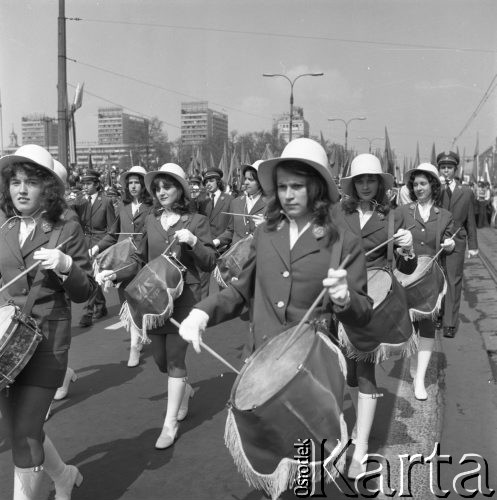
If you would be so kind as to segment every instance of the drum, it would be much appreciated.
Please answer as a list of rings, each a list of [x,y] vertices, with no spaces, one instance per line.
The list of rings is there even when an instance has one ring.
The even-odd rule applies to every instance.
[[[225,442],[239,470],[250,484],[256,488],[265,490],[273,499],[292,485],[297,475],[299,462],[296,451],[297,443],[310,439],[315,450],[323,449],[324,453],[310,459],[315,478],[320,478],[324,461],[327,481],[338,471],[330,465],[347,444],[347,430],[342,411],[342,404],[346,370],[343,355],[330,339],[307,324],[301,334],[286,345],[295,328],[287,330],[257,349],[247,361],[237,378],[231,391],[225,434]],[[344,465],[345,452],[338,461],[338,469]]]
[[[183,274],[186,269],[173,255],[165,255],[161,254],[144,266],[124,290],[126,300],[121,308],[120,319],[128,330],[133,326],[142,332],[142,340],[147,340],[146,331],[153,328],[162,327],[173,313],[173,303],[183,292]]]
[[[245,238],[241,239],[228,249],[217,261],[217,265],[213,273],[214,277],[219,285],[224,288],[227,288],[230,282],[237,279],[245,263],[247,262],[253,237],[251,234]]]
[[[414,272],[410,275],[406,275],[395,269],[395,275],[405,290],[412,320],[424,318],[433,318],[437,316],[441,307],[442,301],[447,289],[446,281],[444,273],[437,261],[426,255],[418,256],[418,263]]]
[[[367,270],[368,280],[368,294],[373,300],[373,311],[371,319],[367,325],[359,327],[343,324],[339,325],[338,333],[340,342],[345,349],[347,356],[359,360],[366,360],[378,363],[394,355],[409,356],[416,350],[416,337],[410,317],[406,292],[389,268],[371,268]]]
[[[17,376],[26,365],[34,353],[38,344],[42,340],[42,335],[35,321],[30,317],[23,315],[18,307],[11,305],[5,305],[0,307],[0,390],[4,389],[7,385],[12,384]]]
[[[116,270],[121,268],[132,262],[131,257],[136,250],[136,246],[131,237],[123,240],[111,246],[96,256],[93,265],[94,275],[103,270]]]

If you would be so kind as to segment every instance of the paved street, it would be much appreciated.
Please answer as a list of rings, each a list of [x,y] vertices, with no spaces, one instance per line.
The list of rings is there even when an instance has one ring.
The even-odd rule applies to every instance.
[[[223,441],[227,402],[235,375],[205,352],[200,355],[189,352],[190,380],[196,391],[189,416],[181,425],[180,437],[173,448],[163,451],[153,449],[165,414],[166,378],[158,372],[145,346],[140,367],[127,369],[128,341],[123,328],[107,329],[117,322],[117,295],[114,290],[109,297],[109,316],[87,330],[74,326],[70,362],[79,379],[71,385],[68,399],[56,403],[46,429],[67,462],[77,464],[85,478],[83,484],[73,495],[73,500],[153,500],[167,498],[178,500],[259,500],[264,495],[253,490],[238,472]],[[389,360],[377,368],[378,383],[384,396],[379,402],[370,449],[388,458],[391,464],[392,488],[399,485],[399,453],[422,453],[426,457],[432,453],[436,442],[440,442],[440,454],[451,454],[454,463],[441,465],[441,486],[452,491],[449,497],[457,497],[452,486],[453,479],[458,473],[472,469],[474,465],[460,465],[459,461],[465,453],[477,453],[487,459],[491,486],[496,487],[497,465],[497,391],[487,353],[497,331],[497,287],[480,259],[476,258],[466,264],[460,329],[455,339],[442,339],[432,360],[430,371],[429,401],[422,403],[413,398],[411,380],[404,360]],[[238,319],[207,332],[204,341],[238,367],[246,325]],[[0,499],[10,500],[12,489],[12,470],[9,446],[0,430]],[[414,498],[436,498],[430,491],[429,466],[414,466],[411,486]],[[484,235],[488,252],[497,246],[497,233],[489,229]],[[347,498],[335,487],[326,486],[327,498]],[[345,403],[345,415],[350,427],[354,415],[347,395]],[[73,323],[77,325],[82,306],[75,305]],[[468,480],[466,489],[477,483]],[[283,498],[294,498],[286,493]]]

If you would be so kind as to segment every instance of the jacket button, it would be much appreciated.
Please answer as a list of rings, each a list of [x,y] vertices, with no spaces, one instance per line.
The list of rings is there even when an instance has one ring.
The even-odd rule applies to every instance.
[[[282,275],[284,278],[290,277],[288,276],[290,275],[289,270],[288,272],[287,270],[283,272]]]
[[[420,230],[423,232],[426,230],[423,228]]]
[[[279,308],[283,308],[285,304],[283,301],[279,301],[277,304],[278,309]]]
[[[21,265],[22,266],[20,266],[17,268],[21,271],[24,271],[25,269],[25,267]]]
[[[263,341],[266,341],[268,339],[267,335],[264,335],[262,338]]]
[[[21,292],[23,295],[27,295],[28,294],[28,290],[25,288],[24,287],[21,291]]]
[[[424,245],[424,242],[420,242],[421,245]]]

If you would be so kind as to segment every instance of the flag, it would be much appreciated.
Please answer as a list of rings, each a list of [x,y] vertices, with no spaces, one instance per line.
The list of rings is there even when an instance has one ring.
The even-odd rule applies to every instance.
[[[320,143],[322,147],[326,150],[327,149],[326,144],[326,142],[323,135],[322,131],[320,131]]]
[[[75,111],[81,107],[82,105],[84,82],[81,85],[78,83],[76,88],[75,95],[72,107],[72,110]]]
[[[88,168],[89,170],[93,170],[92,156],[91,151],[90,149],[88,156]]]
[[[463,179],[464,181],[464,177],[466,173],[465,170],[466,157],[466,153],[465,148],[464,148],[462,157],[459,158],[461,158],[458,175],[462,182]]]
[[[219,169],[223,172],[223,177],[224,179],[228,179],[229,170],[228,163],[228,156],[227,152],[226,143],[224,145],[223,154],[220,161],[219,165]]]
[[[385,149],[383,169],[385,172],[395,176],[395,163],[393,153],[391,149],[387,128],[385,126]]]
[[[238,174],[240,169],[240,163],[236,154],[236,150],[235,149],[231,158],[230,166],[228,175],[227,180],[227,185],[231,183],[234,177],[234,176]]]
[[[415,166],[417,166],[421,163],[420,160],[419,146],[419,142],[417,142],[416,149],[416,154],[414,162]]]
[[[473,170],[472,175],[474,179],[474,181],[478,181],[479,179],[479,157],[478,159],[479,153],[479,133],[477,133],[477,136],[475,150],[473,157]]]
[[[215,166],[214,159],[211,151],[210,156],[210,169],[215,169]]]
[[[436,157],[436,153],[435,144],[433,141],[431,156],[431,164],[435,166],[437,166]]]
[[[274,157],[274,155],[270,147],[269,143],[266,143],[266,146],[263,154],[261,159],[264,160],[266,160]]]
[[[202,149],[201,147],[197,149],[196,162],[197,166],[201,172],[205,170],[205,162],[203,158]]]

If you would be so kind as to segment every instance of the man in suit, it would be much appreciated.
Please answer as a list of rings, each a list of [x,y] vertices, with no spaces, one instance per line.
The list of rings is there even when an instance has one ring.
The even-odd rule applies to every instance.
[[[84,196],[82,203],[74,205],[74,208],[79,217],[88,246],[90,257],[92,257],[98,253],[98,244],[110,230],[116,216],[111,198],[105,196],[101,188],[99,172],[89,170],[81,179]],[[95,292],[85,306],[83,314],[79,324],[83,327],[87,327],[92,325],[94,319],[99,319],[107,315],[106,301],[100,286],[98,286]]]
[[[437,157],[437,163],[440,173],[445,179],[445,187],[442,193],[442,206],[451,212],[456,225],[456,229],[461,228],[454,238],[456,246],[453,252],[445,257],[445,264],[447,276],[447,291],[445,299],[442,324],[444,337],[453,338],[457,331],[460,302],[462,287],[463,269],[466,250],[468,248],[468,258],[478,256],[478,247],[476,226],[474,210],[474,193],[469,187],[460,185],[454,179],[460,160],[459,156],[456,152],[440,153]]]
[[[207,195],[205,200],[199,206],[199,213],[206,215],[209,221],[211,234],[216,249],[220,252],[227,249],[231,242],[232,238],[232,232],[229,228],[233,225],[233,217],[229,215],[232,196],[224,192],[225,186],[222,180],[223,172],[219,169],[214,168],[204,172],[203,181]],[[202,285],[202,297],[208,296],[209,290],[210,274],[204,272],[201,277]]]

